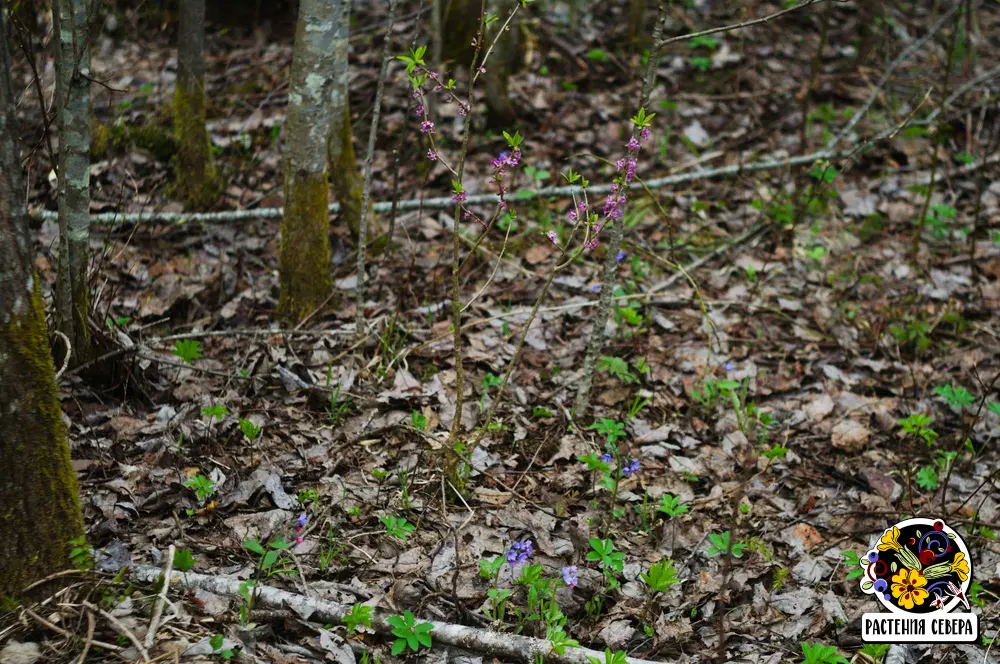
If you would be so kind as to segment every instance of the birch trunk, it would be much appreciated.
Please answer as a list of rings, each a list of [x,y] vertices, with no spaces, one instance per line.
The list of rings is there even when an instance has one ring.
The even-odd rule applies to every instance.
[[[329,194],[326,148],[332,122],[329,105],[333,91],[337,40],[346,35],[347,26],[340,22],[343,15],[342,0],[301,0],[296,30],[285,133],[286,155],[284,194],[284,210],[279,261],[280,288],[279,313],[288,321],[299,321],[322,305],[331,293],[328,202]]]
[[[88,321],[89,303],[88,274],[89,254],[89,178],[91,130],[89,102],[90,81],[89,41],[90,0],[56,0],[53,9],[57,50],[56,59],[56,88],[55,97],[59,135],[59,185],[58,200],[60,239],[55,296],[55,327],[70,339],[72,346],[72,365],[80,365],[92,358],[92,345]]]
[[[205,0],[180,0],[178,34],[178,71],[174,100],[174,122],[178,148],[176,162],[177,194],[188,209],[201,209],[214,203],[218,196],[219,184],[213,162],[211,145],[206,128],[206,116],[204,80]]]
[[[69,450],[56,393],[53,364],[48,342],[39,282],[32,270],[33,243],[29,230],[17,141],[18,133],[10,75],[10,64],[4,21],[0,19],[0,433],[0,598],[19,593],[27,584],[68,564],[69,540],[83,534],[76,479],[71,466]],[[0,0],[0,17],[5,16],[5,1]]]

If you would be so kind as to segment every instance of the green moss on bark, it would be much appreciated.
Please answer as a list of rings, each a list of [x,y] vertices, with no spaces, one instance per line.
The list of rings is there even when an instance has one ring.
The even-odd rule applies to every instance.
[[[341,121],[333,123],[334,131],[330,137],[329,164],[330,179],[336,199],[340,205],[340,218],[349,228],[355,241],[359,237],[363,199],[363,179],[357,164],[352,137],[352,128],[349,105],[345,104]],[[368,233],[369,251],[373,254],[381,253],[385,245],[385,238],[380,237],[384,231],[370,201],[369,203],[368,218]]]
[[[204,89],[199,86],[184,86],[178,78],[174,99],[174,124],[177,143],[176,168],[177,184],[177,195],[185,204],[188,209],[197,209],[211,205],[216,201],[219,193],[219,183],[212,157],[211,145],[205,125],[205,110]]]
[[[311,313],[325,302],[332,292],[332,281],[330,276],[329,219],[328,215],[329,187],[325,174],[303,174],[286,175],[284,216],[282,226],[279,263],[280,283],[279,315],[291,322],[297,322]]]
[[[16,595],[30,582],[68,566],[69,541],[84,532],[79,503],[77,481],[70,462],[70,454],[56,392],[53,364],[48,342],[39,282],[36,277],[30,304],[7,319],[0,318],[0,469],[0,596]]]

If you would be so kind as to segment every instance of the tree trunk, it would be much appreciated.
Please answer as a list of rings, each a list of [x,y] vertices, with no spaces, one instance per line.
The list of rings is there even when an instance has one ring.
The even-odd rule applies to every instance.
[[[93,354],[88,320],[89,304],[88,274],[89,252],[89,179],[91,126],[89,104],[89,81],[90,0],[56,0],[53,8],[57,49],[56,62],[57,77],[55,98],[59,131],[59,184],[58,201],[60,238],[55,297],[55,327],[69,338],[72,346],[72,363],[77,366],[90,360]]]
[[[17,130],[4,21],[0,20],[0,433],[0,598],[19,593],[28,583],[68,565],[69,540],[84,534],[78,498],[78,490],[57,398],[52,359],[48,343],[39,281],[32,272],[33,243],[29,231],[17,141]],[[0,0],[0,16],[5,16],[5,0]]]
[[[509,87],[509,76],[517,65],[520,42],[520,13],[507,25],[507,20],[516,5],[516,0],[487,0],[487,14],[499,17],[487,29],[482,50],[483,54],[492,46],[482,81],[487,107],[487,123],[491,128],[512,130],[517,118],[516,110],[510,100]],[[479,28],[482,0],[445,0],[446,12],[444,16],[444,57],[467,64],[471,60],[474,50],[471,44]]]
[[[175,132],[178,145],[176,160],[177,194],[184,202],[188,209],[199,209],[210,205],[217,200],[219,185],[212,157],[211,145],[206,128],[205,90],[204,83],[205,0],[180,0],[178,34],[178,73],[175,90],[174,105]]]
[[[363,192],[363,181],[357,162],[352,140],[352,128],[348,94],[349,80],[349,70],[348,55],[351,0],[342,0],[339,23],[343,28],[336,36],[332,87],[330,101],[331,128],[328,140],[328,166],[334,194],[340,205],[339,217],[349,228],[354,239],[358,237],[360,227]],[[381,234],[382,230],[370,204],[368,213],[369,225],[369,242]]]
[[[326,147],[332,121],[329,105],[334,85],[335,46],[342,30],[346,33],[347,26],[341,24],[341,0],[302,0],[300,4],[295,39],[285,134],[286,156],[284,192],[284,210],[279,261],[280,287],[279,313],[288,321],[298,321],[311,313],[325,302],[331,292],[328,206],[329,196]]]

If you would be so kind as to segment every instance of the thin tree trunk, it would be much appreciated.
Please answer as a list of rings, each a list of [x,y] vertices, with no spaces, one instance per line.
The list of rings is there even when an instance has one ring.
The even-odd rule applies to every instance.
[[[57,398],[52,359],[48,343],[39,281],[32,271],[33,241],[30,237],[17,142],[17,130],[4,21],[0,20],[0,433],[0,597],[16,594],[32,581],[64,567],[68,563],[69,540],[84,534],[76,480],[71,465],[68,445]],[[0,0],[0,17],[5,16],[5,1]]]
[[[301,0],[295,39],[286,126],[285,200],[279,263],[281,293],[278,310],[286,320],[299,321],[321,306],[331,293],[328,205],[329,194],[326,147],[332,121],[329,105],[334,86],[335,48],[341,32],[346,36],[347,26],[340,23],[342,0]]]
[[[55,326],[70,339],[72,347],[72,363],[77,366],[92,358],[92,345],[88,322],[89,298],[87,274],[89,259],[89,165],[90,150],[89,71],[89,25],[91,2],[87,0],[55,0],[54,17],[57,50],[56,61],[56,103],[59,132],[59,188],[58,197],[60,240],[55,295]]]
[[[334,80],[330,101],[331,129],[328,141],[328,165],[334,194],[340,205],[340,219],[345,222],[354,238],[358,237],[361,221],[363,182],[356,160],[352,139],[352,127],[348,93],[349,79],[349,63],[348,58],[351,0],[342,0],[339,24],[345,27],[336,36],[333,76]],[[368,235],[370,240],[382,232],[374,212],[369,205],[368,217],[370,226]]]
[[[199,209],[211,205],[218,198],[219,184],[213,162],[211,146],[206,127],[205,89],[204,84],[205,0],[180,0],[178,32],[178,71],[174,100],[174,120],[178,149],[176,160],[177,194],[188,209]]]

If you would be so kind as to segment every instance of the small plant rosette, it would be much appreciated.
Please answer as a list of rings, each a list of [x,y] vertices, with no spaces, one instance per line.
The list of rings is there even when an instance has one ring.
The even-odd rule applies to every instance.
[[[942,519],[912,518],[900,522],[886,529],[872,549],[858,561],[864,572],[860,582],[862,591],[875,597],[885,608],[894,613],[921,614],[936,612],[948,612],[960,607],[968,609],[967,593],[972,580],[972,563],[966,544]]]

